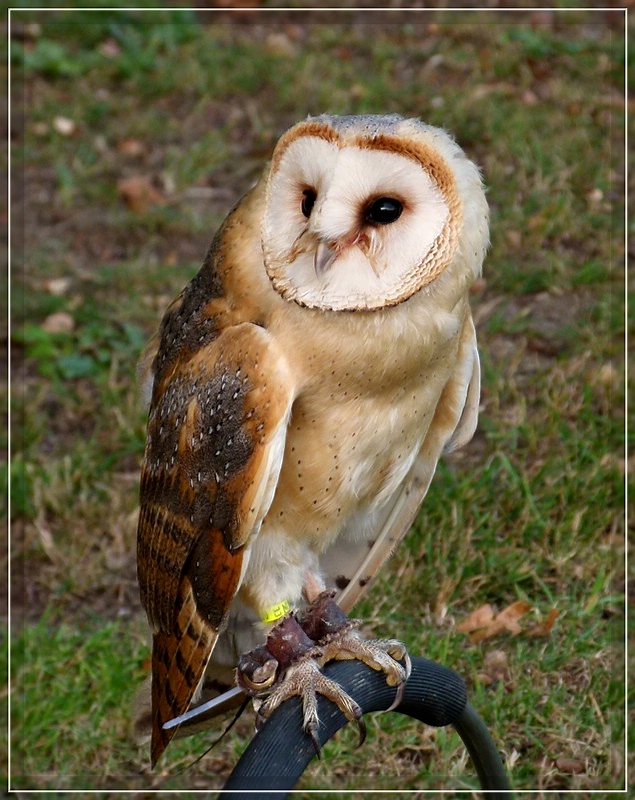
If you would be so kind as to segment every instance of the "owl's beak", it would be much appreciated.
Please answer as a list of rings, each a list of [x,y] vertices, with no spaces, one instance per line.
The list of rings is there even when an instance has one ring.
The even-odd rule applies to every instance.
[[[314,252],[314,268],[316,275],[320,278],[324,276],[340,253],[341,250],[326,240],[319,238],[319,235],[309,229],[305,229],[295,241],[291,250],[290,255],[291,261],[295,260],[300,254]]]
[[[314,266],[315,272],[318,277],[322,278],[332,265],[338,254],[337,250],[332,245],[325,241],[319,240],[314,257]]]

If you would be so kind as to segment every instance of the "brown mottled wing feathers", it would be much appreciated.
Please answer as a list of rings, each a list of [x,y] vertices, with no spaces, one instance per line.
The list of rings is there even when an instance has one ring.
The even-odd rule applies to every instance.
[[[204,269],[167,313],[160,334],[141,483],[137,554],[141,598],[154,632],[152,701],[153,705],[152,763],[157,761],[174,732],[161,729],[164,722],[185,712],[196,692],[239,585],[244,547],[257,531],[268,508],[281,461],[286,423],[293,396],[285,365],[265,330],[247,322],[218,330],[218,320],[206,317],[206,304],[219,294]]]
[[[152,678],[152,722],[151,761],[154,765],[173,737],[176,729],[164,730],[162,724],[184,712],[188,707],[203,675],[213,649],[218,633],[216,628],[208,623],[199,610],[191,583],[188,579],[184,579],[180,586],[176,609],[177,615],[176,628],[173,634],[158,631],[153,637]],[[232,571],[235,586],[240,572]],[[236,558],[238,566],[242,560],[242,552]]]

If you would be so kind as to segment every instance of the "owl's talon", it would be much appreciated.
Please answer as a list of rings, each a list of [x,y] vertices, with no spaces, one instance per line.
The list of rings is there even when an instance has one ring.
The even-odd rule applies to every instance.
[[[397,687],[396,697],[389,710],[393,710],[399,706],[403,699],[406,684],[411,672],[411,661],[404,644],[396,639],[365,640],[357,631],[361,621],[349,619],[334,601],[335,591],[324,591],[299,616],[299,623],[308,637],[315,640],[323,652],[321,660],[322,666],[332,660],[360,660],[375,670],[384,672],[388,685]]]
[[[393,711],[401,705],[405,694],[406,683],[411,673],[412,667],[410,658],[408,653],[404,650],[402,657],[398,660],[403,660],[404,664],[405,678],[398,686],[394,701],[386,711],[387,712]],[[395,658],[394,654],[392,658]]]
[[[320,757],[320,746],[317,734],[319,723],[317,707],[317,694],[321,694],[334,703],[350,722],[355,722],[359,730],[359,748],[366,739],[366,727],[360,706],[335,682],[322,673],[321,668],[331,660],[361,660],[372,668],[385,674],[388,684],[397,688],[396,696],[391,708],[395,708],[402,702],[406,682],[411,672],[411,662],[405,647],[400,641],[392,639],[364,640],[358,632],[359,621],[349,619],[334,601],[335,592],[327,591],[322,593],[301,612],[295,612],[287,616],[270,631],[265,645],[258,647],[241,657],[237,671],[237,684],[255,698],[264,698],[257,708],[256,726],[258,730],[264,722],[283,702],[294,696],[301,697],[303,712],[303,730],[312,740],[317,756]]]
[[[361,747],[366,740],[367,730],[365,722],[362,716],[357,721],[359,733],[359,740],[357,746],[357,748]]]
[[[311,738],[318,754],[320,749],[317,734],[319,723],[317,708],[317,694],[321,694],[333,702],[350,722],[356,722],[360,731],[360,741],[358,747],[365,740],[366,730],[361,708],[337,683],[324,675],[321,671],[319,662],[313,654],[303,656],[295,663],[289,667],[285,675],[267,697],[258,710],[257,728],[285,701],[294,696],[300,696],[303,708],[303,729]]]
[[[304,727],[305,732],[310,736],[312,741],[315,752],[318,759],[321,759],[321,748],[319,740],[317,734],[317,724],[311,723],[308,727]]]

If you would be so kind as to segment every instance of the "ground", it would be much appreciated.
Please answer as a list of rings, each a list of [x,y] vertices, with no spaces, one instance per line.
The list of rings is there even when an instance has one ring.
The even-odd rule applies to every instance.
[[[441,465],[415,527],[356,611],[370,632],[401,637],[412,651],[443,662],[465,677],[472,703],[490,726],[518,791],[574,790],[579,797],[623,787],[627,770],[624,748],[624,160],[624,14],[620,11],[503,12],[492,11],[322,12],[12,12],[11,25],[11,494],[11,786],[19,790],[121,790],[218,789],[251,735],[252,716],[246,714],[225,741],[179,775],[211,742],[209,735],[174,744],[154,774],[149,771],[147,747],[131,742],[129,730],[131,699],[148,670],[148,637],[135,583],[135,524],[145,413],[135,387],[135,361],[168,303],[198,269],[215,228],[257,176],[281,131],[308,113],[400,112],[447,128],[483,170],[492,214],[492,245],[472,297],[484,372],[479,429],[471,444]],[[465,750],[450,729],[423,729],[393,715],[373,715],[366,744],[356,751],[354,731],[344,730],[303,777],[300,789],[459,789],[477,786]]]

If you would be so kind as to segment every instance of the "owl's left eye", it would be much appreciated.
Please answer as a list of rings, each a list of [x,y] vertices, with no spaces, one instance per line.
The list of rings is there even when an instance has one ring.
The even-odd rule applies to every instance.
[[[366,211],[365,218],[366,222],[373,224],[388,224],[393,222],[398,219],[402,212],[403,206],[401,202],[395,198],[387,197],[380,197],[372,202]]]
[[[315,202],[317,196],[315,190],[308,188],[303,190],[303,197],[301,205],[301,209],[303,214],[306,218],[309,218]]]

